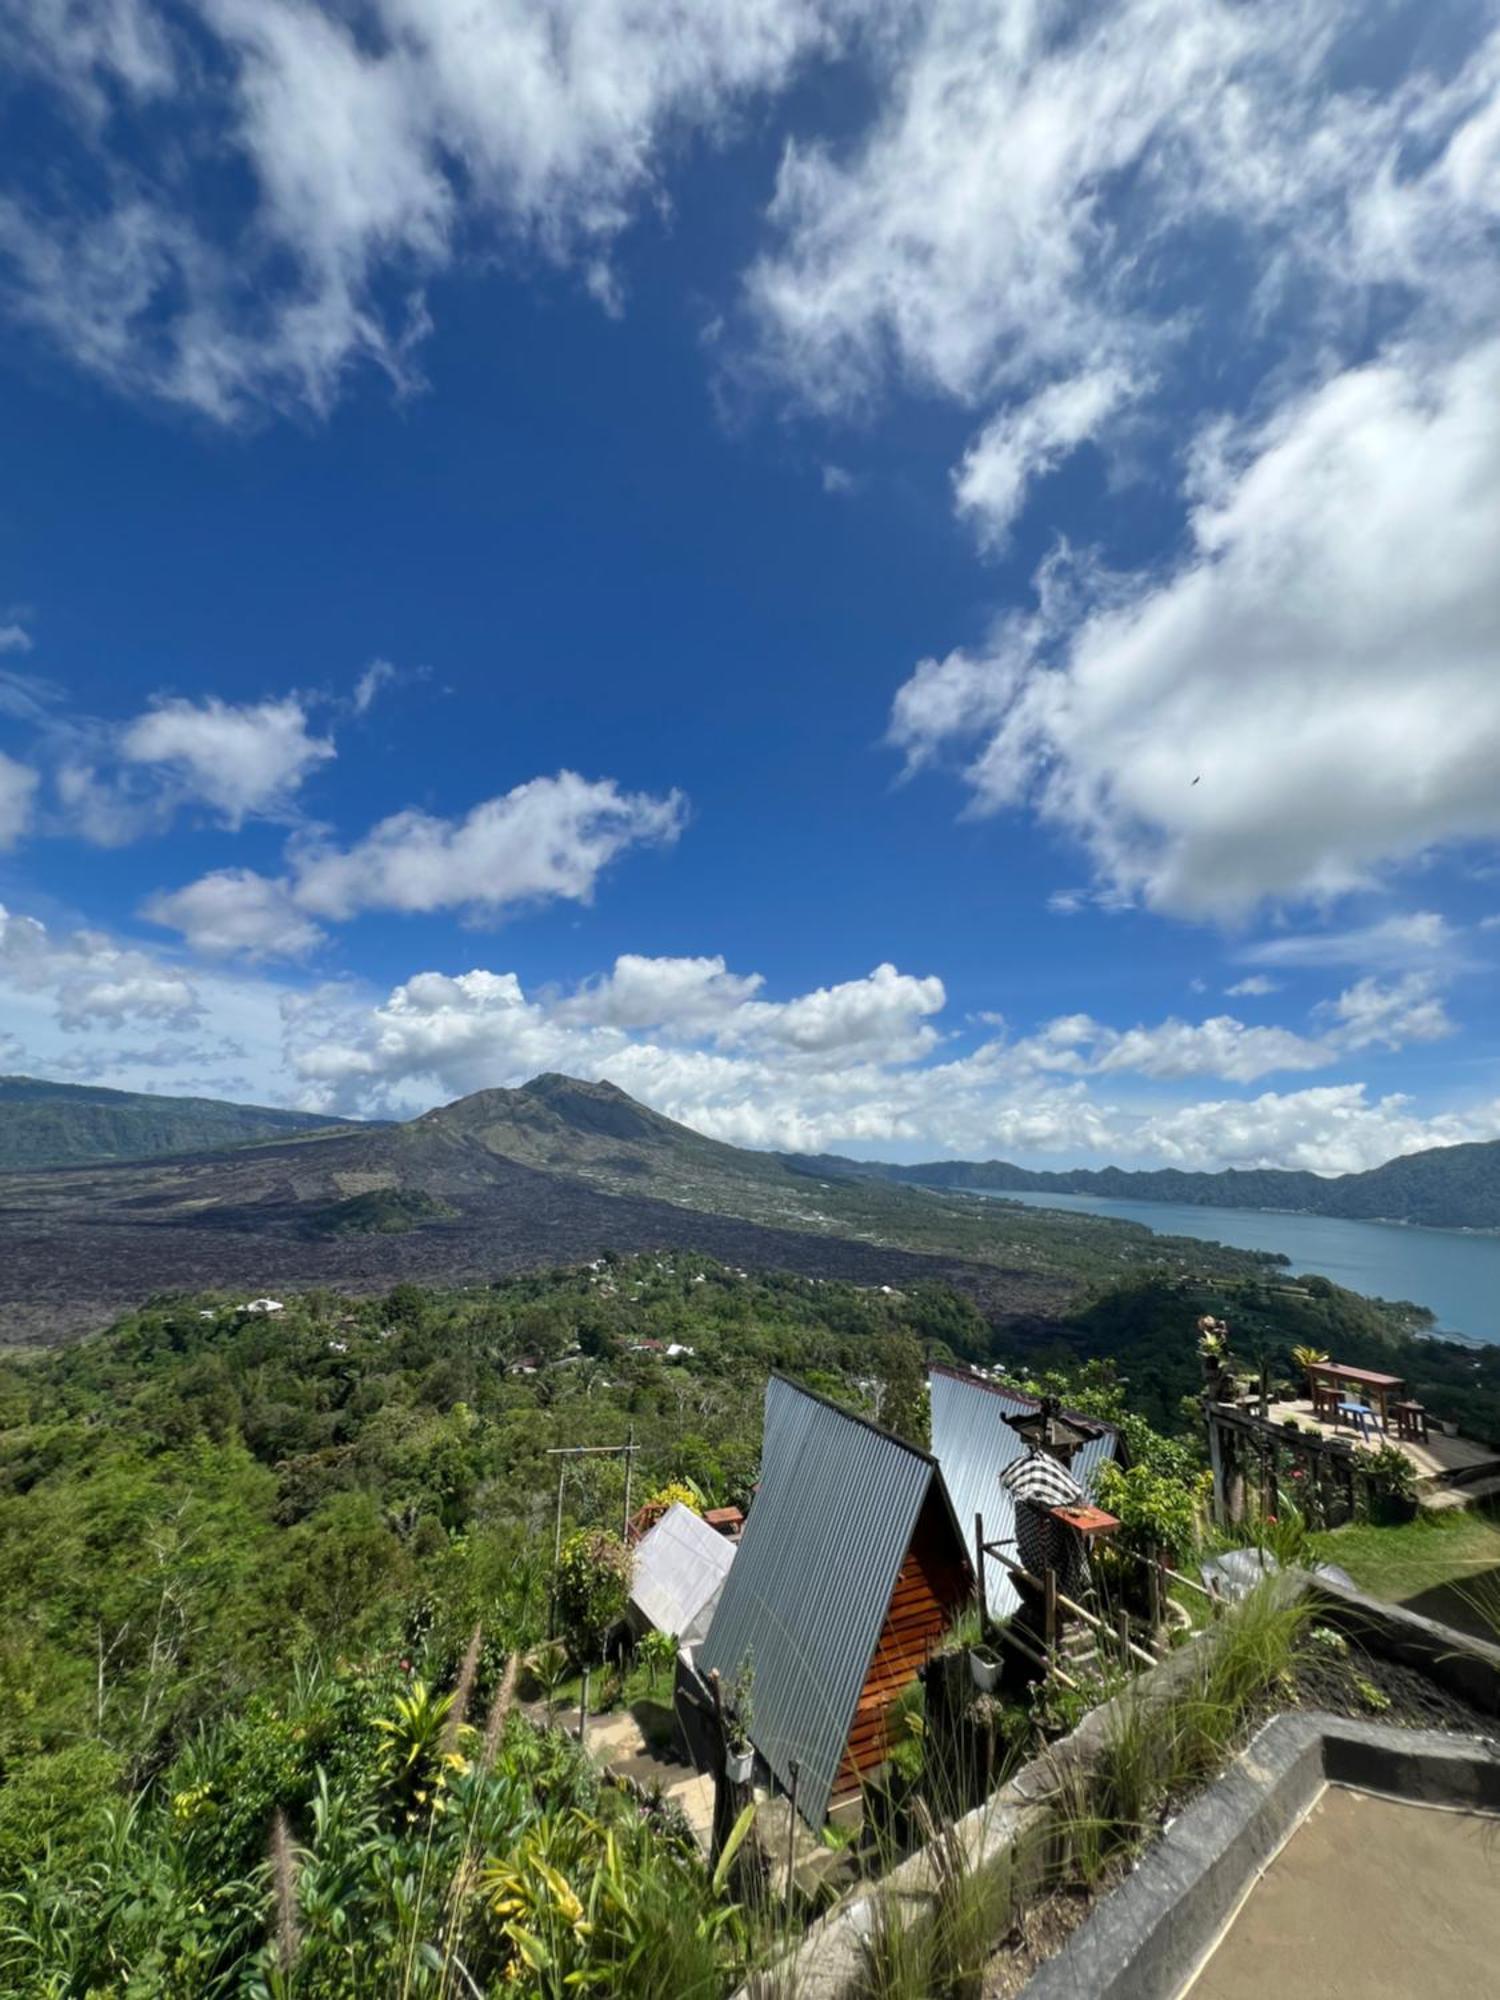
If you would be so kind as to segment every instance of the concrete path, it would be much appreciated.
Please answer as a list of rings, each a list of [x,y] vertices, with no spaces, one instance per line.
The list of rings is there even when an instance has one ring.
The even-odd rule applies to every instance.
[[[1253,1890],[1186,1994],[1193,2000],[1431,2000],[1493,1994],[1500,1964],[1500,1822],[1491,1817],[1405,1803],[1330,1785]]]

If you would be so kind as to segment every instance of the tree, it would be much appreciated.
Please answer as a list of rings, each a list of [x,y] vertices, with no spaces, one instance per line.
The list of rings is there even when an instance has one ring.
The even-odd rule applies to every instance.
[[[624,1614],[628,1600],[632,1571],[631,1554],[619,1537],[600,1528],[576,1531],[563,1545],[558,1565],[557,1588],[558,1615],[573,1657],[582,1666],[601,1659],[608,1633]]]
[[[884,1340],[881,1351],[879,1416],[882,1426],[922,1449],[927,1449],[930,1430],[929,1403],[924,1360],[920,1344],[908,1334],[891,1334]]]

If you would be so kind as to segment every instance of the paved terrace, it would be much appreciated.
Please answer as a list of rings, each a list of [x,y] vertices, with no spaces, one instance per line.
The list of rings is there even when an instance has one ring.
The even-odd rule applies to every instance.
[[[1500,1456],[1493,1448],[1462,1436],[1446,1437],[1434,1421],[1425,1444],[1396,1437],[1395,1431],[1377,1435],[1375,1440],[1395,1447],[1409,1459],[1417,1474],[1419,1499],[1425,1507],[1438,1509],[1458,1505],[1466,1505],[1500,1494]],[[1340,1426],[1316,1416],[1311,1400],[1302,1398],[1271,1403],[1267,1416],[1273,1424],[1294,1417],[1301,1427],[1326,1438],[1341,1438],[1359,1448],[1372,1448],[1347,1424]]]

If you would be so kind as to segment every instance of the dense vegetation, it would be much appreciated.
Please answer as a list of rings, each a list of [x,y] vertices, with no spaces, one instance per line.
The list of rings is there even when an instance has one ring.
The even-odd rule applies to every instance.
[[[937,1285],[894,1290],[787,1276],[754,1278],[686,1253],[660,1253],[444,1292],[405,1285],[365,1301],[314,1290],[258,1316],[215,1294],[159,1299],[74,1349],[0,1362],[0,1991],[55,1994],[434,1994],[500,1981],[521,1995],[722,1993],[753,1941],[693,1858],[669,1815],[643,1814],[511,1706],[517,1659],[543,1636],[551,1581],[558,1444],[638,1442],[635,1500],[676,1479],[716,1502],[748,1502],[757,1475],[763,1384],[776,1366],[920,1438],[924,1421],[921,1357],[996,1360],[1033,1379],[1060,1367],[1075,1398],[1134,1427],[1153,1477],[1194,1478],[1196,1446],[1150,1439],[1140,1412],[1173,1429],[1198,1375],[1189,1328],[1200,1309],[1228,1311],[1239,1351],[1288,1371],[1295,1340],[1390,1355],[1393,1321],[1331,1286],[1281,1295],[1268,1280],[1156,1280],[1099,1295],[1072,1322],[994,1328],[965,1296]],[[625,1513],[621,1460],[569,1461],[563,1526],[581,1554]],[[591,1617],[586,1576],[563,1622],[579,1630]]]
[[[1500,1228],[1500,1140],[1435,1148],[1400,1157],[1368,1171],[1332,1176],[1281,1169],[1231,1169],[1210,1173],[1168,1169],[1132,1171],[1115,1168],[1050,1171],[1026,1169],[1005,1161],[945,1161],[905,1166],[822,1158],[792,1162],[807,1171],[912,1184],[936,1190],[982,1189],[997,1192],[1065,1193],[1190,1205],[1292,1211],[1349,1219],[1385,1219],[1429,1226],[1490,1230]]]
[[[313,1114],[201,1098],[161,1096],[15,1076],[0,1076],[0,1171],[194,1152],[278,1137],[327,1125],[329,1120]]]

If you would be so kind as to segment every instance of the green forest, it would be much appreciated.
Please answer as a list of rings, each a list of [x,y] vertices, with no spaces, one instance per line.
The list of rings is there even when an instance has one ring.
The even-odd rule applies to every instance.
[[[1055,1369],[1081,1393],[1131,1407],[1196,1450],[1184,1405],[1199,1379],[1191,1327],[1200,1310],[1228,1313],[1240,1355],[1290,1373],[1292,1344],[1313,1341],[1350,1358],[1400,1351],[1434,1409],[1447,1400],[1500,1432],[1500,1369],[1486,1356],[1397,1336],[1383,1310],[1332,1287],[1151,1282],[1100,1295],[1070,1323],[988,1324],[971,1301],[938,1286],[899,1292],[803,1278],[750,1276],[692,1256],[661,1253],[451,1291],[403,1285],[376,1299],[310,1291],[261,1316],[212,1295],[155,1300],[81,1346],[0,1364],[0,1992],[44,1995],[435,1994],[466,1992],[718,1994],[749,1946],[733,1904],[715,1895],[681,1828],[610,1790],[562,1736],[534,1726],[516,1661],[546,1632],[560,1445],[637,1443],[635,1498],[686,1480],[707,1504],[747,1503],[756,1483],[763,1386],[775,1367],[920,1437],[924,1359],[999,1362],[1020,1378]],[[563,1495],[564,1529],[621,1527],[626,1506],[623,1460],[573,1460]]]

